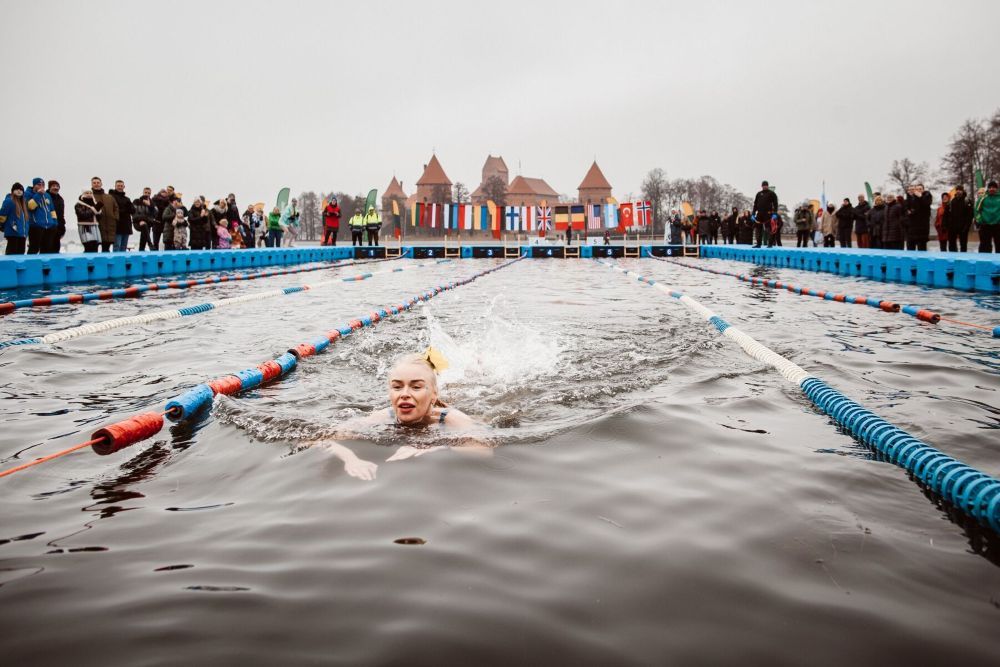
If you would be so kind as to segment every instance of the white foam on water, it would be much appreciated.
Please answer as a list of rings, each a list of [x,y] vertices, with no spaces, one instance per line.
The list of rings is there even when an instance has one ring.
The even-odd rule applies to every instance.
[[[461,393],[474,396],[506,390],[529,384],[552,373],[557,367],[564,349],[556,336],[518,320],[514,312],[502,312],[506,303],[501,294],[482,306],[482,312],[471,312],[463,321],[464,331],[450,333],[445,330],[429,304],[422,309],[426,324],[426,332],[430,345],[440,350],[450,365],[438,378],[442,387],[461,386]]]

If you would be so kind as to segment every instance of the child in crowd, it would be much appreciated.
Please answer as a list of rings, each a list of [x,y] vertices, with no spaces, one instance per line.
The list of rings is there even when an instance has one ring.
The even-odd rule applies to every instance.
[[[188,226],[188,222],[184,215],[184,209],[178,208],[175,212],[175,216],[172,222],[174,231],[173,246],[175,250],[188,250],[188,239],[189,233]]]

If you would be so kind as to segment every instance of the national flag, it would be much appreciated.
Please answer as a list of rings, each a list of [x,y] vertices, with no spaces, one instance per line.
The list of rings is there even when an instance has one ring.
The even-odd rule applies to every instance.
[[[451,214],[452,205],[448,203],[441,204],[442,212],[442,228],[446,230],[450,228]]]
[[[569,206],[554,206],[554,229],[557,231],[563,231],[569,228],[570,218]]]
[[[508,231],[520,231],[521,209],[518,207],[506,207],[505,218],[504,216],[505,224],[505,229]]]
[[[623,203],[619,205],[619,226],[618,224],[619,231],[623,232],[634,224],[634,212],[632,203]]]
[[[392,203],[393,225],[393,234],[395,238],[399,239],[402,233],[401,230],[402,225],[401,221],[400,208],[397,200],[393,198]]]
[[[490,230],[490,221],[489,208],[486,206],[478,206],[478,215],[474,215],[474,222],[473,220],[474,227],[482,231]]]
[[[534,230],[534,206],[525,206],[521,208],[521,230],[527,232]]]
[[[411,208],[411,213],[410,218],[411,222],[411,226],[416,226],[418,222],[420,215],[419,211],[422,206],[419,202],[414,202]]]
[[[584,230],[586,227],[586,222],[585,205],[572,205],[570,208],[570,216],[571,226],[573,230]]]
[[[587,221],[587,230],[598,230],[602,228],[602,206],[599,204],[589,204],[587,207],[588,214]]]
[[[462,204],[461,209],[462,229],[467,230],[473,230],[474,208],[472,205]]]
[[[608,205],[604,207],[604,227],[607,229],[612,229],[618,227],[618,212],[617,207],[609,203]]]
[[[552,226],[552,212],[550,207],[544,206],[535,207],[535,223],[540,237],[545,237],[545,232],[551,230]]]
[[[652,222],[651,201],[640,201],[636,203],[636,223],[641,226],[649,226]]]

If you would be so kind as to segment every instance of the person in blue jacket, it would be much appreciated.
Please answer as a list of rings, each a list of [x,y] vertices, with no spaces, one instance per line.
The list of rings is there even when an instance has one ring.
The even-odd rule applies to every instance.
[[[27,201],[24,195],[24,186],[20,183],[14,183],[9,194],[5,198],[0,208],[0,223],[3,227],[3,232],[7,242],[5,254],[10,255],[20,255],[25,253],[25,245],[30,225],[30,219]]]
[[[35,178],[32,182],[32,189],[26,198],[31,223],[28,232],[28,254],[49,253],[58,252],[59,242],[58,217],[51,195],[46,191],[44,178]]]

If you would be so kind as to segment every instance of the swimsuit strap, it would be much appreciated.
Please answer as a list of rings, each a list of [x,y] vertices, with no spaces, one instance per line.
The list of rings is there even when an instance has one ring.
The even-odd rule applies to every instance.
[[[439,420],[439,424],[444,424],[446,416],[447,416],[448,410],[447,408],[441,410]]]

